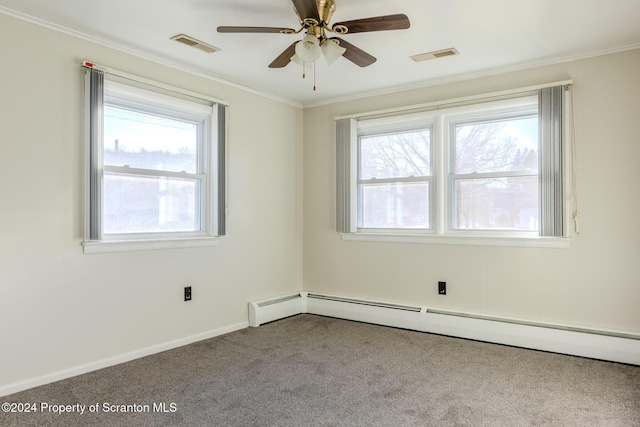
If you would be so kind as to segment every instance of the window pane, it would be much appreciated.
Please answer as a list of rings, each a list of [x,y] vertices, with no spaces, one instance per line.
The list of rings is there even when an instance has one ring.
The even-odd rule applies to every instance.
[[[529,170],[538,171],[538,123],[537,116],[503,120],[471,123],[455,125],[455,174]]]
[[[146,177],[105,173],[104,180],[104,233],[133,233],[199,231],[196,209],[197,203],[198,180],[175,179],[163,177]]]
[[[538,176],[528,176],[526,177],[494,178],[488,179],[468,179],[455,181],[455,187],[456,213],[454,221],[454,227],[460,229],[497,229],[530,231],[538,229]]]
[[[155,170],[197,173],[198,127],[196,123],[182,121],[140,112],[105,105],[104,112],[104,165],[121,166],[127,165],[131,167]]]
[[[360,138],[360,179],[387,178],[417,176],[426,176],[431,175],[430,132],[429,128],[420,130],[381,135],[365,136]]]
[[[362,228],[429,228],[429,182],[413,183],[367,184],[361,186],[361,208]]]

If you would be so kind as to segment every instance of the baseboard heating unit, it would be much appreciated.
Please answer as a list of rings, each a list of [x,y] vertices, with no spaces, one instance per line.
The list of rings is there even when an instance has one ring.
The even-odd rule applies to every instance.
[[[631,364],[640,365],[640,335],[615,331],[582,328],[553,324],[443,310],[431,309],[426,307],[406,305],[312,293],[302,292],[293,294],[249,303],[249,324],[253,327],[294,315],[307,313],[437,334],[565,354]]]

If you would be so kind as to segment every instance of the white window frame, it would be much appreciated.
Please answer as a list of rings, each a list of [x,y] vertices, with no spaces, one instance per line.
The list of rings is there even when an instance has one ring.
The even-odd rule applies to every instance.
[[[524,237],[534,238],[538,237],[538,230],[525,231],[490,229],[458,229],[454,227],[456,208],[454,199],[455,191],[455,179],[462,179],[466,176],[490,178],[524,176],[533,176],[538,177],[538,173],[529,173],[522,171],[507,173],[500,172],[471,174],[455,174],[455,146],[453,129],[458,124],[473,121],[496,120],[496,121],[529,116],[538,116],[538,104],[536,95],[509,100],[492,102],[448,109],[439,118],[443,132],[440,143],[440,147],[444,155],[441,159],[441,175],[447,175],[441,179],[447,186],[438,194],[446,196],[440,198],[438,204],[441,208],[440,234],[465,236]]]
[[[534,231],[486,230],[454,229],[453,224],[453,161],[452,157],[451,126],[455,123],[471,118],[480,120],[484,117],[507,118],[524,114],[537,115],[537,98],[532,91],[536,88],[526,88],[502,97],[507,99],[485,101],[480,97],[473,97],[430,104],[413,108],[407,106],[406,111],[425,109],[419,113],[403,113],[401,109],[375,112],[351,116],[357,123],[357,134],[381,132],[392,129],[403,129],[398,123],[406,123],[408,117],[433,123],[433,130],[431,142],[434,192],[431,196],[434,201],[431,210],[436,212],[430,216],[430,224],[434,223],[433,230],[424,230],[370,229],[356,228],[349,232],[340,231],[344,240],[427,243],[497,246],[524,246],[564,248],[569,247],[570,237],[567,230],[563,237],[552,237],[540,236]],[[569,126],[565,126],[564,165],[563,185],[567,191],[571,186],[569,180],[571,140],[569,133]],[[352,191],[357,191],[356,173],[351,173]],[[569,206],[570,193],[565,191],[565,206]],[[569,224],[569,211],[565,209],[565,224]],[[492,94],[485,98],[499,97],[504,94]],[[359,157],[351,163],[359,165]],[[546,87],[557,84],[539,85],[539,87]],[[569,81],[560,83],[569,84],[573,83]],[[355,220],[351,223],[359,224]]]
[[[226,158],[219,158],[219,153],[225,154],[227,149],[220,150],[219,144],[226,144],[226,116],[219,121],[218,113],[226,115],[226,108],[215,108],[218,101],[170,86],[136,77],[132,84],[122,83],[134,79],[131,75],[106,69],[104,77],[104,97],[103,104],[194,123],[198,123],[198,142],[197,169],[195,173],[162,171],[122,166],[104,165],[102,156],[103,148],[103,137],[91,142],[89,112],[87,116],[85,208],[85,238],[82,243],[84,254],[205,246],[216,245],[225,231],[219,216],[225,213],[224,199],[225,193],[224,180]],[[90,182],[92,174],[99,176],[102,182],[105,173],[110,173],[148,177],[184,178],[197,181],[199,189],[196,207],[199,229],[187,232],[113,233],[104,233],[102,224],[104,184],[92,187]],[[89,72],[86,73],[87,98],[89,90]],[[92,160],[91,150],[100,154]],[[99,207],[92,210],[92,204]],[[219,129],[221,123],[225,129]]]
[[[354,176],[356,181],[354,186],[358,208],[353,211],[356,216],[357,231],[361,233],[395,233],[399,234],[426,233],[433,233],[435,229],[435,215],[436,177],[433,172],[435,168],[434,151],[434,124],[433,115],[420,113],[418,114],[409,114],[398,117],[390,117],[358,122],[356,147],[357,159],[355,163],[357,170]],[[360,162],[360,146],[361,138],[369,136],[407,132],[428,129],[430,133],[430,175],[417,177],[405,177],[365,180],[361,179]],[[374,183],[429,182],[429,228],[368,228],[362,227],[362,184]]]

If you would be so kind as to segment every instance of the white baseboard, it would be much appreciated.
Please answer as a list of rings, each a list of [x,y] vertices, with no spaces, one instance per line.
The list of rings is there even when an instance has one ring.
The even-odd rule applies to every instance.
[[[424,314],[421,307],[403,306],[377,303],[376,305],[369,305],[360,300],[342,298],[328,297],[323,295],[313,294],[311,298],[307,296],[307,313],[311,314],[315,314],[338,318],[414,330],[423,330],[423,321]]]
[[[256,327],[262,324],[277,320],[305,312],[304,302],[306,301],[306,294],[304,298],[301,293],[292,294],[249,303],[249,326]]]
[[[617,336],[613,333],[597,330],[574,330],[570,328],[557,325],[533,324],[523,324],[516,320],[497,319],[493,320],[454,315],[426,312],[426,327],[425,332],[427,332],[519,347],[624,363],[640,365],[640,336],[636,338]]]
[[[425,307],[402,305],[373,301],[302,292],[295,295],[250,303],[250,325],[255,326],[289,316],[304,313],[314,314],[425,332],[494,343],[636,365],[640,365],[640,335],[626,332],[579,328],[570,326],[472,314],[430,309]]]
[[[35,387],[51,383],[119,364],[150,355],[179,347],[228,333],[247,328],[249,325],[247,321],[178,339],[119,355],[99,360],[78,366],[11,384],[0,386],[0,396],[4,396],[26,390]]]

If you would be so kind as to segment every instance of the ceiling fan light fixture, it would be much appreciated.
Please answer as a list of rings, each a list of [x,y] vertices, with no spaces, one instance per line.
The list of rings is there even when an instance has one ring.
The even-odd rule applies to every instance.
[[[299,65],[304,66],[304,61],[296,54],[295,54],[289,59],[293,62]]]
[[[310,62],[314,62],[320,57],[322,52],[317,37],[311,34],[307,34],[301,41],[296,44],[295,48],[295,52],[298,57],[303,61]]]
[[[322,53],[326,61],[327,65],[331,65],[345,53],[346,49],[342,47],[334,40],[325,40],[321,46]]]

